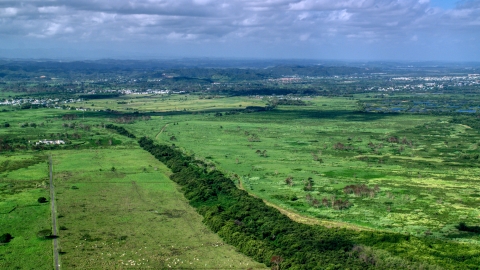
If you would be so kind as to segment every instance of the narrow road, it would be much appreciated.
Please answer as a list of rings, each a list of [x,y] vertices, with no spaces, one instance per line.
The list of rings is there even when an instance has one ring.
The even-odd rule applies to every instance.
[[[167,125],[166,123],[155,137],[156,140],[160,134],[163,133],[163,132],[165,129],[169,124],[168,122]]]
[[[324,226],[330,228],[345,228],[354,230],[359,231],[373,231],[373,229],[343,222],[339,221],[328,221],[314,218],[305,216],[294,212],[295,211],[285,209],[266,200],[261,198],[245,189],[241,180],[239,182],[238,188],[247,192],[251,196],[261,199],[265,204],[278,210],[284,215],[288,217],[292,220],[296,222],[305,224],[310,225],[319,225]]]
[[[60,268],[59,259],[58,246],[57,231],[56,216],[55,201],[55,197],[53,179],[53,174],[52,169],[53,167],[52,158],[50,154],[49,159],[49,168],[50,190],[51,211],[52,219],[52,224],[53,246],[53,252],[54,258],[55,270],[59,270]]]

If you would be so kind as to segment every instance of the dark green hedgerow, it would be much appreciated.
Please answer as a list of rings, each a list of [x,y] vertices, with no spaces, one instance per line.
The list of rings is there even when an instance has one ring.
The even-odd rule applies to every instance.
[[[321,226],[312,226],[294,222],[274,208],[268,206],[261,200],[251,196],[246,192],[237,188],[231,180],[218,171],[207,171],[205,165],[171,146],[154,144],[152,140],[144,137],[140,139],[139,144],[171,169],[173,173],[170,178],[182,187],[185,196],[203,217],[206,225],[241,252],[268,265],[278,263],[278,256],[282,257],[281,269],[444,269],[479,269],[479,253],[474,247],[432,239],[416,238],[401,234],[382,232],[362,232],[337,228],[328,228]]]
[[[136,138],[136,136],[128,131],[124,128],[120,126],[117,126],[112,124],[108,124],[104,126],[108,129],[111,129],[116,131],[121,135],[131,138]]]
[[[353,269],[367,269],[371,266],[352,256],[350,252],[355,244],[350,241],[353,232],[342,229],[334,230],[321,227],[314,227],[294,222],[275,209],[264,204],[262,200],[249,196],[245,191],[237,189],[233,182],[218,171],[208,172],[193,163],[198,164],[198,161],[193,162],[192,158],[185,156],[179,151],[164,145],[154,145],[152,140],[141,138],[140,145],[169,167],[173,172],[171,179],[183,187],[185,195],[190,202],[205,217],[204,221],[212,230],[220,235],[226,242],[235,246],[243,253],[269,265],[273,256],[279,256],[283,257],[282,268],[289,269],[345,269],[345,267]]]

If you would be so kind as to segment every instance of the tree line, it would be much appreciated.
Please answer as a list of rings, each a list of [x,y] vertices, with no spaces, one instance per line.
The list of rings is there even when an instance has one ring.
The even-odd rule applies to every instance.
[[[460,245],[431,239],[421,239],[398,233],[347,230],[342,228],[329,228],[322,226],[314,226],[298,223],[281,214],[277,209],[267,206],[261,199],[250,196],[246,191],[238,189],[232,180],[219,171],[210,169],[204,162],[185,155],[173,145],[157,145],[151,139],[144,137],[139,140],[139,145],[169,167],[173,173],[170,178],[181,186],[185,196],[204,218],[204,223],[228,243],[234,246],[241,252],[276,269],[443,269],[435,264],[442,263],[445,268],[456,268],[475,269],[478,262],[478,255],[461,251]],[[418,246],[433,247],[434,244],[436,249],[426,250],[427,256],[422,256],[414,251]],[[399,252],[398,246],[405,246],[411,250]]]
[[[118,126],[112,124],[108,124],[104,127],[108,129],[114,130],[121,135],[131,138],[136,138],[136,136],[125,129],[124,127]]]
[[[359,231],[342,228],[330,228],[298,223],[281,214],[277,209],[267,206],[261,199],[250,196],[246,191],[237,188],[232,180],[219,171],[211,168],[205,162],[186,155],[174,145],[155,144],[153,140],[143,136],[138,142],[141,147],[167,166],[173,171],[169,178],[179,184],[190,204],[203,216],[205,224],[214,232],[223,238],[225,242],[234,246],[241,252],[275,269],[477,269],[480,264],[480,252],[473,247],[431,238],[419,238],[404,234],[376,231]],[[354,191],[360,187],[349,187],[347,192]]]

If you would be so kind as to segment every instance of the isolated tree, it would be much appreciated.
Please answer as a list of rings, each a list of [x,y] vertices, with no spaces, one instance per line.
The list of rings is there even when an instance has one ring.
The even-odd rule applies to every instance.
[[[320,205],[320,201],[316,199],[313,199],[312,204],[315,208],[318,208]]]
[[[11,241],[11,239],[13,239],[12,235],[10,233],[6,233],[0,236],[0,244],[5,244]]]
[[[399,141],[398,137],[394,136],[392,136],[388,138],[387,141],[391,143],[398,143]]]
[[[309,193],[307,193],[305,197],[305,199],[309,204],[312,203],[313,198],[311,194]]]
[[[294,182],[293,183],[293,178],[294,177],[290,176],[285,179],[285,183],[290,186],[293,186]]]
[[[322,200],[322,204],[326,207],[328,207],[328,205],[329,203],[327,198],[325,196]]]
[[[336,150],[345,150],[345,145],[339,142],[335,144],[334,143],[333,149]]]
[[[314,182],[312,177],[309,177],[305,183],[304,190],[305,191],[312,191],[313,189]]]
[[[280,265],[283,261],[283,258],[280,256],[272,256],[270,263],[272,264],[272,265],[271,269],[274,270],[280,270]]]
[[[47,201],[48,200],[44,197],[41,197],[37,199],[38,203],[46,203]]]
[[[55,237],[52,235],[52,231],[48,229],[43,229],[45,230],[42,230],[38,232],[37,233],[37,237],[43,239],[50,239]]]

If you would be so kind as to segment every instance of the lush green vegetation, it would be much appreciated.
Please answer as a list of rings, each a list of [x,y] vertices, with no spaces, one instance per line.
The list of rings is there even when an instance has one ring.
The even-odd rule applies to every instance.
[[[209,169],[206,163],[185,155],[174,147],[166,145],[155,145],[153,140],[143,137],[139,142],[142,147],[168,166],[174,173],[169,177],[183,186],[185,195],[204,217],[206,225],[244,253],[258,260],[274,266],[276,263],[287,269],[366,269],[374,267],[384,269],[440,269],[440,266],[453,269],[458,268],[472,268],[479,265],[479,254],[475,248],[453,243],[444,243],[438,240],[416,238],[412,236],[381,232],[359,232],[351,230],[304,225],[291,220],[276,210],[265,205],[263,201],[235,187],[231,180],[215,169]],[[423,248],[423,254],[411,251]],[[375,248],[380,248],[385,251],[375,251]]]
[[[215,268],[225,269],[231,266],[246,268],[262,268],[262,265],[236,252],[231,246],[225,245],[219,237],[208,230],[201,222],[201,218],[188,204],[167,176],[171,173],[165,166],[137,147],[117,148],[100,150],[81,150],[55,151],[53,155],[56,179],[58,222],[60,226],[60,239],[62,265],[66,268],[98,268],[107,269],[136,267],[141,268],[180,268],[184,269]]]
[[[314,100],[316,105],[296,107],[278,107],[273,111],[251,114],[241,114],[217,116],[213,114],[207,115],[167,117],[131,124],[137,133],[154,137],[165,143],[172,143],[239,180],[248,191],[281,207],[328,221],[342,221],[360,226],[411,234],[419,236],[449,239],[453,238],[463,241],[478,241],[478,235],[461,233],[454,227],[463,221],[469,224],[478,224],[479,217],[476,181],[478,172],[475,146],[479,138],[476,130],[451,122],[448,116],[415,115],[395,114],[391,115],[355,113],[355,102],[343,99],[323,98]],[[344,188],[353,185],[359,188],[356,192],[354,188]]]
[[[345,66],[327,67],[281,66],[262,68],[186,68],[171,63],[162,67],[152,62],[79,62],[62,65],[63,72],[53,62],[22,64],[0,60],[0,210],[0,266],[4,268],[51,268],[52,255],[50,219],[47,156],[53,155],[58,217],[61,264],[68,268],[88,268],[100,265],[104,268],[150,267],[155,268],[233,268],[264,267],[303,269],[478,269],[480,236],[479,147],[478,80],[463,73],[476,70],[457,70],[454,78],[443,68],[420,75],[393,69],[395,73],[374,73],[386,67],[353,68]],[[179,184],[187,200],[183,199],[172,180]],[[260,262],[255,263],[222,241]],[[21,262],[20,258],[37,258]]]
[[[49,198],[48,185],[48,168],[45,156],[32,153],[13,154],[1,154],[0,159],[1,168],[0,175],[0,236],[0,268],[5,269],[49,269],[53,266],[52,247],[51,241],[44,239],[39,233],[45,229],[51,228],[50,204],[38,203],[38,197]]]
[[[4,142],[12,147],[2,149],[0,172],[0,229],[0,267],[7,269],[51,269],[53,261],[52,254],[52,239],[56,237],[51,228],[47,156],[52,154],[57,208],[58,239],[61,265],[65,268],[97,268],[108,269],[137,267],[142,268],[242,268],[265,268],[265,266],[239,253],[201,223],[201,217],[188,204],[173,182],[167,178],[171,171],[140,148],[125,128],[104,123],[105,118],[88,117],[84,118],[57,110],[41,109],[19,117],[9,112],[5,119],[13,125],[0,128]],[[44,139],[64,139],[66,144],[50,145],[36,143]],[[37,127],[22,127],[21,123],[27,119],[31,123],[38,123]]]

